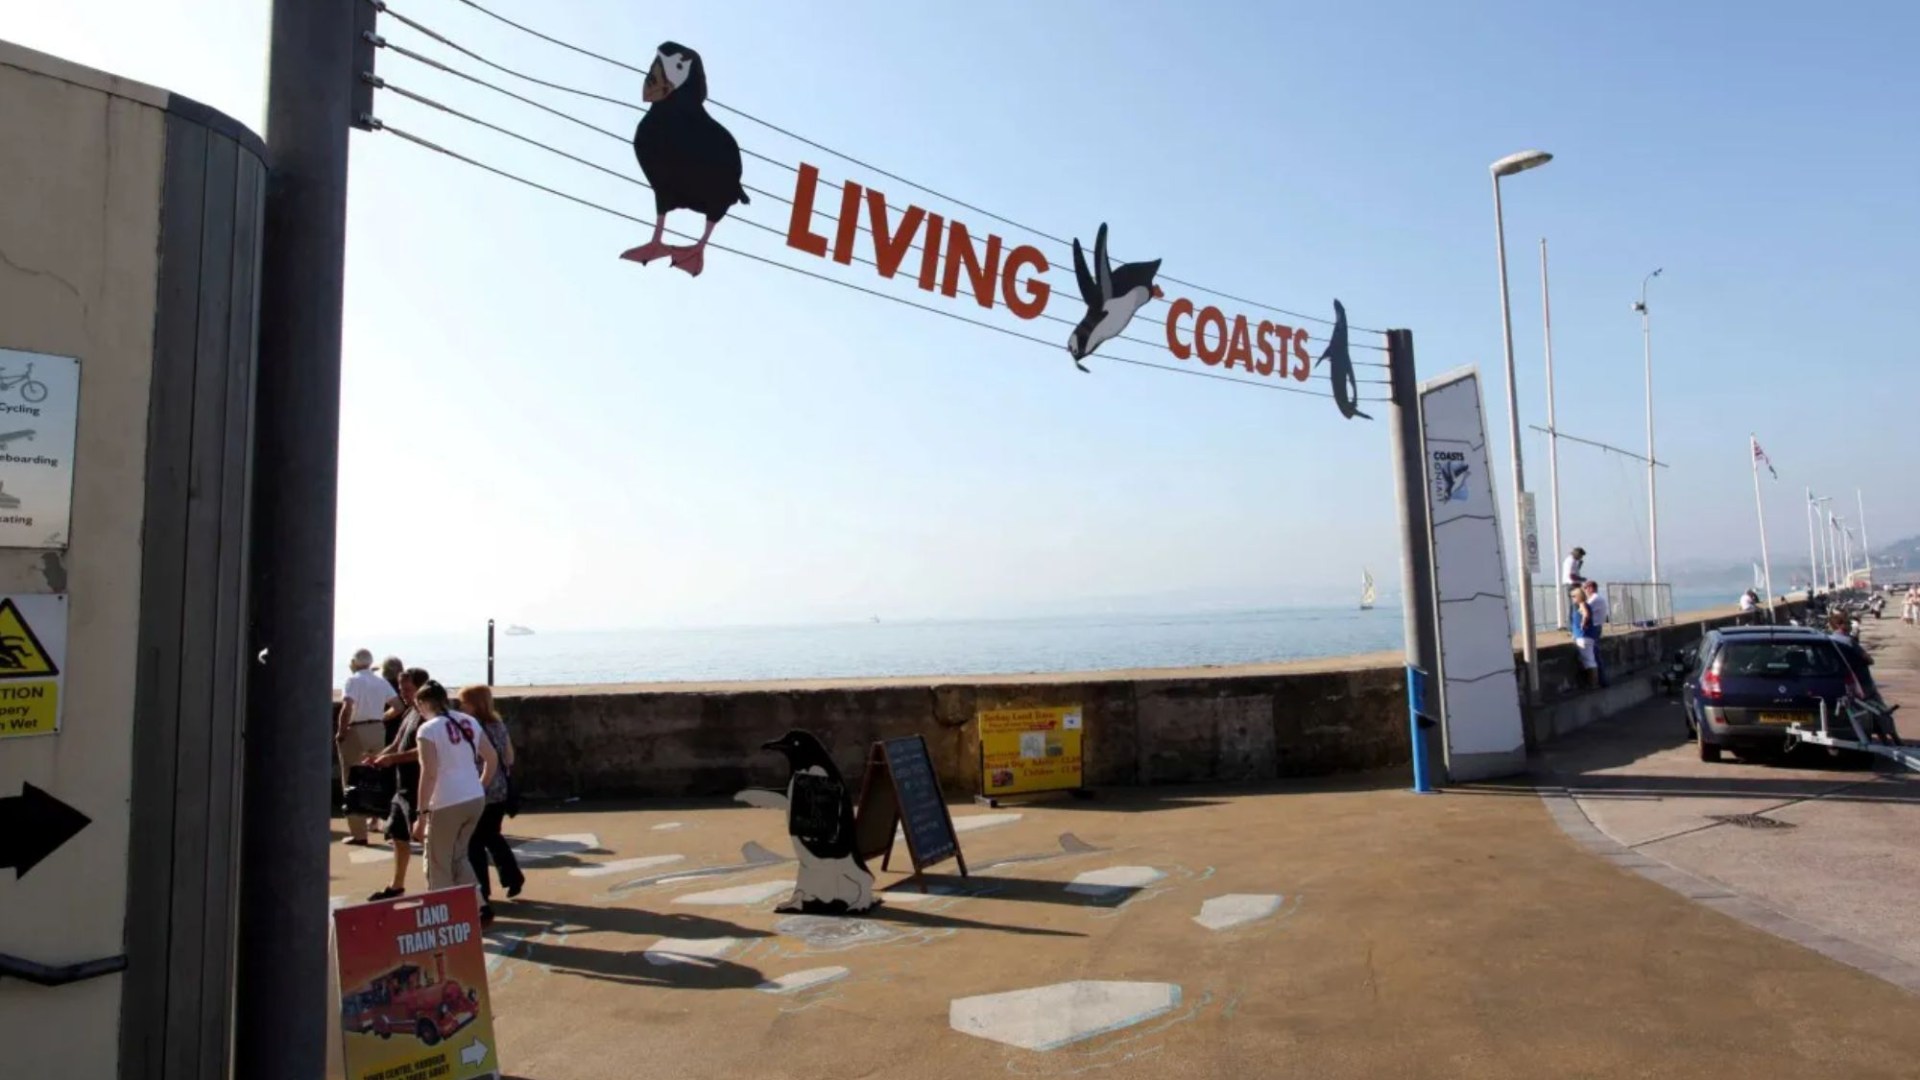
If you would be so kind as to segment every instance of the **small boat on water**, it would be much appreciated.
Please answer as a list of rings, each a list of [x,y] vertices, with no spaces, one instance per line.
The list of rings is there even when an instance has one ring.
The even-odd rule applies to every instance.
[[[527,627],[515,624],[506,628],[504,632],[505,636],[529,636],[534,634],[533,630]]]
[[[1376,598],[1374,580],[1369,570],[1363,568],[1363,586],[1360,607],[1361,611],[1373,609]]]

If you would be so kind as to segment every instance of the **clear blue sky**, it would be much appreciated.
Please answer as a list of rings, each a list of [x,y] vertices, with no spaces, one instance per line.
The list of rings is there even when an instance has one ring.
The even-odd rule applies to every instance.
[[[644,64],[667,38],[702,50],[714,96],[876,164],[1063,236],[1111,222],[1116,252],[1165,259],[1165,273],[1312,313],[1341,298],[1358,324],[1413,328],[1423,378],[1469,362],[1482,366],[1501,476],[1506,462],[1488,162],[1539,145],[1558,159],[1506,186],[1522,423],[1544,423],[1537,240],[1551,240],[1562,430],[1636,447],[1645,441],[1639,324],[1629,307],[1647,270],[1666,268],[1652,289],[1664,563],[1737,563],[1758,555],[1746,439],[1755,430],[1782,474],[1766,488],[1777,580],[1807,561],[1801,488],[1866,499],[1871,534],[1881,542],[1920,531],[1910,446],[1919,383],[1906,314],[1920,290],[1920,82],[1908,53],[1920,23],[1913,4],[1462,5],[1046,2],[769,4],[492,1],[502,12]],[[1339,419],[1331,402],[1102,365],[1081,376],[1064,355],[714,253],[700,279],[616,260],[645,231],[497,180],[384,135],[353,136],[343,424],[339,622],[352,632],[463,627],[491,615],[551,628],[1076,611],[1122,599],[1169,606],[1347,599],[1363,563],[1391,584],[1398,553],[1386,425]],[[265,0],[72,0],[11,10],[8,38],[202,99],[258,127],[264,114]],[[1643,470],[1572,447],[1561,456],[1565,527],[1601,577],[1639,580],[1646,570]],[[649,217],[645,192],[384,94],[379,115],[448,145]],[[394,0],[395,8],[527,70],[637,100],[639,78],[522,37],[451,0]],[[626,148],[386,54],[387,78],[634,173]],[[742,145],[909,198],[902,186],[731,117]],[[824,267],[730,221],[715,240]],[[601,125],[630,131],[632,113],[546,95]],[[1545,492],[1544,441],[1527,433],[1528,487]],[[750,160],[748,182],[784,193],[789,175]],[[782,226],[786,208],[761,198],[738,212]],[[447,52],[390,22],[392,40]],[[1155,308],[1133,330],[1159,335]],[[873,285],[870,268],[831,269]]]

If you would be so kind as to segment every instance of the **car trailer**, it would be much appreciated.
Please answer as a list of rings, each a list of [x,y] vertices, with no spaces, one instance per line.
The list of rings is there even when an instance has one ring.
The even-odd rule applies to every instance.
[[[1830,728],[1828,703],[1823,699],[1819,702],[1819,727],[1816,731],[1797,723],[1786,727],[1788,749],[1801,742],[1836,750],[1850,750],[1885,758],[1913,771],[1920,771],[1920,748],[1872,742],[1857,715],[1858,708],[1849,707],[1839,710],[1849,726],[1854,737],[1850,739],[1835,734]],[[1887,713],[1887,732],[1893,733],[1892,714],[1898,707],[1880,707]],[[1860,707],[1871,709],[1877,707],[1863,702]]]

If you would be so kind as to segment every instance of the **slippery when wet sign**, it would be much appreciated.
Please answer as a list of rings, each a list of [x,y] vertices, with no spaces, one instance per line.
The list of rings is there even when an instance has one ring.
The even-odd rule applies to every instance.
[[[67,596],[63,594],[19,594],[0,596],[0,738],[56,734],[61,720],[67,631]]]

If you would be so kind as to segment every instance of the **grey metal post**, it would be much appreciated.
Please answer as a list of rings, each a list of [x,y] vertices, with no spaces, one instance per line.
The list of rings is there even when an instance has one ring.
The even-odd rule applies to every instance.
[[[267,134],[271,162],[266,191],[251,545],[253,652],[246,737],[240,918],[243,947],[237,950],[234,1077],[318,1077],[327,1059],[328,975],[328,823],[331,744],[328,719],[333,620],[340,371],[348,149],[356,4],[350,0],[273,0]]]
[[[1866,575],[1866,582],[1867,586],[1872,586],[1872,557],[1868,537],[1864,509],[1864,497],[1861,489],[1856,489],[1856,496],[1860,514],[1861,536],[1861,543],[1864,554],[1864,563]]]
[[[1546,562],[1555,584],[1553,591],[1556,598],[1556,628],[1568,628],[1568,609],[1567,584],[1559,575],[1559,560],[1563,557],[1557,452],[1559,437],[1556,423],[1554,370],[1553,366],[1550,303],[1548,283],[1547,238],[1540,240],[1544,337],[1545,341],[1545,373],[1547,389],[1547,412],[1549,481],[1551,508],[1552,554]]]
[[[487,672],[487,686],[492,687],[495,683],[495,659],[496,653],[495,620],[490,618],[487,623],[487,645],[486,650]]]
[[[1438,711],[1441,704],[1437,610],[1431,547],[1431,530],[1426,493],[1423,427],[1419,406],[1412,334],[1407,330],[1387,331],[1390,395],[1389,416],[1394,463],[1395,487],[1402,544],[1402,600],[1406,663],[1427,675],[1430,701]],[[1440,725],[1422,725],[1415,721],[1415,730],[1421,733],[1428,770],[1443,772],[1445,757],[1439,738]]]
[[[1526,556],[1525,527],[1523,508],[1525,486],[1517,402],[1514,354],[1500,181],[1502,164],[1496,162],[1492,172],[1505,365],[1505,383],[1512,482],[1514,553],[1526,680],[1525,704],[1531,705],[1539,690],[1539,671],[1536,634],[1533,615],[1532,580]]]

